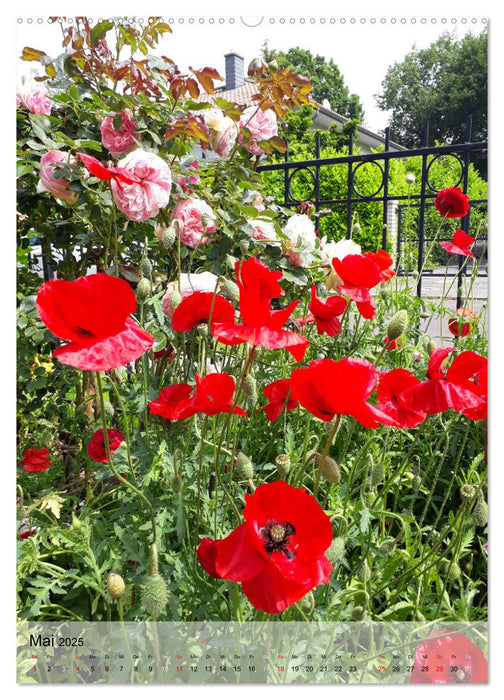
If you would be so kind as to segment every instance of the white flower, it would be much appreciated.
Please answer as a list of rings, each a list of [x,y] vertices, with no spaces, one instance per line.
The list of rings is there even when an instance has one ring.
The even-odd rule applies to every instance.
[[[274,227],[272,223],[265,220],[259,219],[255,219],[248,222],[253,228],[252,235],[253,240],[261,240],[276,243],[274,242],[278,242],[278,237]]]
[[[341,260],[349,254],[361,254],[361,246],[355,243],[350,239],[341,239],[338,241],[327,241],[326,236],[321,240],[320,253],[323,264],[331,265],[333,259],[337,258]]]
[[[218,280],[217,276],[210,272],[189,274],[182,273],[180,277],[180,293],[183,300],[195,291],[210,292],[214,292],[217,286]],[[163,312],[167,317],[172,318],[174,311],[171,302],[171,296],[175,290],[179,290],[178,281],[174,281],[167,284],[167,289],[162,301]]]
[[[287,221],[283,232],[290,240],[286,241],[285,250],[285,254],[290,263],[294,266],[305,266],[310,264],[312,259],[312,254],[315,249],[317,238],[314,225],[310,218],[305,214],[293,214]]]

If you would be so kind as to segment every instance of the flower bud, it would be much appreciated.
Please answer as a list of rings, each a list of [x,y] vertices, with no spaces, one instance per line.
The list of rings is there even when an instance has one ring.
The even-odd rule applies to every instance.
[[[244,480],[248,480],[253,478],[254,474],[253,464],[247,456],[241,452],[239,452],[236,459],[236,468],[238,472],[239,477]]]
[[[197,336],[201,338],[205,338],[207,337],[209,332],[209,328],[208,324],[204,323],[198,325],[197,330]]]
[[[177,289],[175,289],[170,296],[170,304],[173,311],[179,306],[182,300],[181,292]]]
[[[247,239],[241,239],[239,243],[240,251],[244,254],[248,252],[250,245],[250,241]]]
[[[473,510],[472,515],[472,520],[476,526],[483,527],[487,525],[488,521],[488,506],[483,497],[480,497],[477,502]]]
[[[331,545],[326,551],[325,555],[330,562],[334,565],[344,556],[345,552],[345,539],[342,537],[335,537],[332,541]]]
[[[394,538],[385,538],[380,544],[378,548],[381,554],[388,555],[392,553],[395,549],[396,543]]]
[[[238,303],[240,298],[240,294],[238,285],[234,282],[226,279],[224,283],[223,295],[228,299],[233,302]]]
[[[361,227],[358,221],[356,221],[352,226],[352,235],[357,234],[361,231]]]
[[[161,576],[158,574],[154,576],[148,576],[146,582],[143,587],[141,596],[142,604],[150,615],[154,618],[156,618],[164,612],[168,599],[168,595],[165,582]]]
[[[426,348],[429,355],[430,356],[436,348],[436,345],[432,339],[428,341]]]
[[[416,179],[414,174],[412,173],[407,173],[405,177],[406,183],[409,185],[411,185],[415,183]]]
[[[461,570],[459,564],[454,561],[451,562],[447,561],[443,561],[441,568],[443,574],[447,577],[449,581],[454,581],[459,578],[461,574]]]
[[[139,301],[143,302],[150,296],[151,290],[151,283],[147,278],[143,277],[138,283],[136,291],[136,295]]]
[[[357,577],[361,582],[365,582],[369,580],[371,575],[371,570],[367,561],[368,560],[364,560],[359,568],[356,573]]]
[[[468,484],[463,484],[460,489],[460,495],[463,502],[469,502],[473,499],[476,494],[476,489],[474,485]]]
[[[275,461],[278,471],[279,475],[283,478],[285,478],[289,472],[290,468],[290,459],[289,455],[285,454],[281,454],[276,457]]]
[[[351,614],[352,620],[356,621],[360,621],[364,619],[365,613],[365,609],[361,606],[355,606],[353,609]]]
[[[183,482],[182,477],[179,475],[181,474],[177,474],[172,478],[171,483],[171,487],[172,489],[175,494],[179,494],[182,490]]]
[[[341,479],[341,475],[339,466],[335,460],[329,456],[325,456],[324,461],[321,472],[325,479],[331,483],[339,483]],[[315,453],[317,460],[317,464],[320,464],[320,462],[322,455],[318,453]]]
[[[227,268],[233,271],[235,270],[235,265],[237,261],[237,259],[233,256],[229,254],[226,257],[225,261],[226,265]]]
[[[123,579],[120,575],[113,573],[109,573],[107,580],[106,588],[107,592],[111,598],[115,601],[119,600],[125,593],[125,584]]]
[[[315,607],[315,603],[313,594],[311,591],[303,597],[301,601],[301,607],[303,612],[307,614],[311,613]]]
[[[412,480],[412,485],[414,490],[417,491],[418,491],[421,485],[422,481],[420,476],[419,475],[415,475]]]
[[[113,406],[110,402],[105,400],[104,402],[105,414],[110,418],[114,417],[115,411]]]
[[[384,467],[380,460],[373,468],[371,473],[370,482],[371,488],[374,488],[383,482],[384,476]]]
[[[408,324],[408,314],[406,310],[402,309],[397,312],[389,322],[387,329],[387,334],[389,341],[395,340],[401,336],[407,330]]]
[[[170,226],[164,231],[162,240],[163,246],[167,249],[171,249],[175,242],[177,237],[176,233],[174,228]]]
[[[254,376],[250,373],[245,376],[242,387],[242,389],[245,395],[251,399],[254,404],[257,400],[257,384]]]
[[[152,265],[149,259],[145,257],[143,257],[140,264],[140,268],[143,276],[149,279],[152,273]]]

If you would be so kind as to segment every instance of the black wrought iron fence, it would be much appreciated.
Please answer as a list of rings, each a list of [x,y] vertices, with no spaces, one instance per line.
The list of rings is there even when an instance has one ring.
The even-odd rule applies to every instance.
[[[385,129],[384,150],[376,153],[354,154],[354,135],[349,133],[348,155],[321,158],[320,137],[315,135],[315,158],[301,161],[291,161],[288,148],[283,162],[266,164],[258,167],[260,172],[278,172],[283,174],[283,201],[278,203],[288,208],[294,208],[309,199],[315,207],[316,227],[320,226],[320,212],[325,209],[338,210],[345,216],[347,238],[351,237],[354,214],[358,207],[368,204],[381,206],[381,217],[382,229],[381,244],[384,249],[396,241],[391,240],[389,230],[399,227],[399,220],[391,221],[395,208],[402,212],[406,204],[417,211],[415,230],[411,232],[411,242],[415,242],[415,268],[418,274],[416,292],[419,297],[422,293],[422,278],[425,266],[425,256],[427,240],[426,229],[427,217],[438,191],[446,187],[459,187],[467,194],[471,157],[477,153],[482,154],[487,151],[487,142],[471,142],[471,117],[467,117],[465,139],[463,143],[429,146],[429,122],[425,123],[422,136],[422,144],[419,148],[391,150],[390,129]],[[390,165],[393,160],[419,158],[421,165],[421,177],[415,193],[398,194],[390,188]],[[346,167],[346,191],[343,196],[332,197],[321,189],[324,170],[336,166]],[[452,157],[458,162],[459,178],[449,184],[433,183],[432,174],[436,161],[444,157]],[[364,194],[359,188],[358,182],[360,169],[371,163],[380,173],[378,185],[373,192]],[[459,256],[453,271],[459,276],[459,288],[467,268],[465,258]],[[470,234],[471,207],[469,213],[460,220],[460,228]],[[301,197],[299,190],[301,181],[304,186]]]

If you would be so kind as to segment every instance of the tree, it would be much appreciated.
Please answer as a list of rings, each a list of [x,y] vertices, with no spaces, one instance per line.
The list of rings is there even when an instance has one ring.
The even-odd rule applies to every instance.
[[[299,48],[291,48],[286,53],[268,48],[266,44],[263,48],[263,57],[267,62],[276,61],[279,66],[287,68],[293,72],[302,74],[310,79],[313,87],[312,98],[320,104],[327,99],[332,109],[343,116],[353,119],[363,120],[364,113],[359,97],[354,94],[350,94],[339,69],[332,59],[327,59],[319,55],[313,56],[310,51]]]
[[[467,35],[458,41],[446,32],[427,48],[419,50],[415,46],[401,63],[396,63],[389,68],[382,84],[383,94],[375,96],[379,109],[392,110],[391,125],[391,138],[406,146],[414,148],[421,144],[424,120],[429,119],[429,139],[432,144],[435,140],[447,143],[464,140],[467,115],[472,115],[472,141],[483,141],[487,140],[487,35],[484,31],[479,36]]]

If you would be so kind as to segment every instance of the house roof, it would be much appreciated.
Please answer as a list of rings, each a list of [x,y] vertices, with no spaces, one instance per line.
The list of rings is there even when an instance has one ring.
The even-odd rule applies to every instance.
[[[255,81],[245,77],[245,83],[236,89],[226,90],[226,86],[217,87],[213,95],[205,93],[201,93],[197,101],[202,102],[215,102],[215,97],[221,97],[231,102],[246,106],[251,106],[253,96],[257,94],[257,89]],[[349,119],[330,109],[322,106],[317,103],[317,111],[314,118],[314,125],[319,128],[328,129],[332,123],[337,123],[343,126]],[[369,148],[376,148],[385,144],[385,140],[384,136],[371,131],[363,126],[357,125],[358,143]],[[406,150],[404,146],[392,141],[390,141],[390,150]]]

